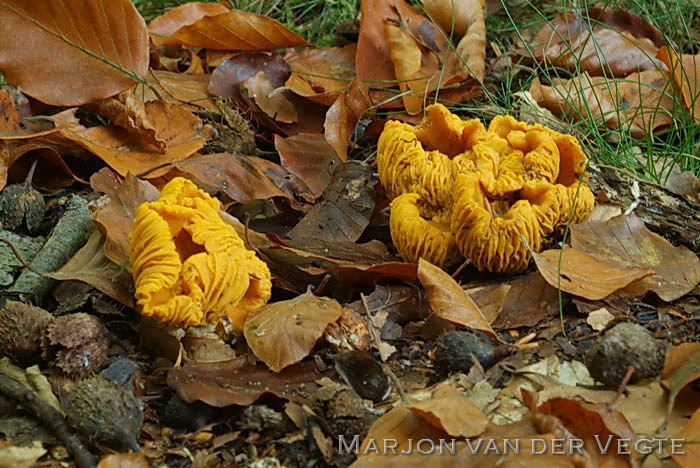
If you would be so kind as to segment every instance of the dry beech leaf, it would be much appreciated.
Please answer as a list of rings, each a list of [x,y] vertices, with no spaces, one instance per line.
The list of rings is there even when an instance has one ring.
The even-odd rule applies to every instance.
[[[35,441],[29,446],[16,446],[4,441],[0,444],[0,466],[16,468],[30,468],[36,466],[38,461],[48,451],[42,445],[41,441]]]
[[[546,416],[551,415],[574,437],[583,440],[583,447],[587,454],[590,466],[621,467],[627,467],[632,466],[630,456],[617,451],[618,439],[636,440],[635,434],[624,415],[618,411],[610,410],[603,404],[590,404],[582,403],[573,399],[555,397],[537,406],[535,420],[540,430],[545,428],[541,426],[548,423]],[[596,436],[604,448],[606,443],[610,441],[608,454],[601,453]],[[630,452],[635,453],[630,444]],[[544,415],[544,420],[540,419]]]
[[[669,391],[668,400],[668,416],[671,413],[675,400],[678,395],[687,385],[700,378],[700,343],[684,343],[669,350],[666,355],[663,369],[661,373],[661,385]]]
[[[474,23],[477,10],[482,10],[484,5],[483,0],[424,0],[423,5],[425,9],[430,15],[431,18],[437,22],[447,34],[456,39],[464,36],[467,32],[470,25]]]
[[[129,87],[146,75],[149,59],[148,36],[144,20],[129,0],[96,1],[68,0],[57,2],[50,0],[4,0],[0,5],[0,70],[9,83],[22,88],[23,92],[45,103],[57,106],[76,106],[115,95]]]
[[[137,178],[130,173],[121,183],[110,170],[105,168],[91,177],[91,187],[95,190],[104,193],[110,197],[110,202],[105,206],[98,209],[93,213],[93,219],[101,229],[106,236],[104,247],[105,256],[116,264],[125,267],[128,262],[128,241],[129,235],[133,228],[133,221],[137,208],[143,203],[156,200],[159,195],[158,189],[148,182]]]
[[[155,91],[149,86],[137,85],[133,93],[140,97],[144,102],[158,100],[185,105],[190,111],[197,112],[203,109],[210,112],[219,113],[215,100],[208,92],[208,87],[211,75],[192,75],[161,70],[150,70],[148,78]]]
[[[552,86],[543,86],[537,78],[532,82],[529,92],[539,105],[549,110],[558,117],[564,117],[580,120],[591,118],[613,129],[621,128],[638,138],[668,127],[674,118],[674,104],[673,91],[665,74],[657,70],[648,70],[638,73],[633,73],[625,78],[617,79],[608,79],[604,77],[592,77],[585,73],[569,80],[553,79]]]
[[[268,17],[237,10],[211,16],[205,16],[191,24],[181,27],[162,43],[168,45],[181,45],[191,47],[199,47],[217,50],[261,51],[282,48],[309,45],[305,40],[280,23]]]
[[[489,424],[488,417],[460,391],[451,385],[443,383],[438,385],[433,389],[430,399],[406,406],[409,410],[431,425],[445,432],[453,437],[468,438],[475,437],[484,432]]]
[[[700,123],[700,103],[697,101],[700,96],[700,54],[696,55],[683,54],[679,59],[679,54],[668,46],[662,46],[657,55],[657,56],[671,71],[676,87],[680,89],[684,105],[691,111],[695,119],[696,123]]]
[[[659,69],[663,70],[663,64],[655,58],[657,51],[666,42],[661,32],[642,18],[626,11],[594,7],[585,12],[572,10],[561,13],[543,27],[533,40],[532,55],[539,60],[557,67],[584,71],[591,75],[598,76],[612,72],[614,77],[624,77],[634,72]]]
[[[218,3],[208,3],[192,2],[186,3],[170,10],[155,18],[149,23],[148,30],[155,45],[163,45],[167,39],[175,33],[181,28],[192,24],[206,16],[214,16],[231,11],[225,6]]]
[[[647,268],[640,268],[612,262],[605,257],[592,255],[584,251],[566,247],[563,252],[559,249],[551,249],[537,254],[533,252],[532,254],[541,275],[550,285],[571,294],[591,300],[597,300],[602,299],[636,281],[654,274],[654,270]]]
[[[422,61],[422,52],[417,42],[412,38],[408,32],[396,26],[386,23],[384,27],[387,42],[395,76],[402,94],[402,98],[406,111],[410,114],[415,114],[421,112],[423,107],[424,96],[429,89],[433,76],[424,77],[421,73]],[[424,91],[413,95],[412,90]]]
[[[507,284],[511,286],[499,315],[491,325],[496,329],[510,329],[524,327],[534,327],[548,318],[558,315],[558,293],[556,289],[548,284],[537,271],[511,279]],[[566,304],[568,295],[563,297]]]
[[[167,145],[167,151],[161,152],[155,147],[123,129],[112,126],[103,126],[87,128],[80,124],[75,116],[76,109],[70,109],[54,116],[59,123],[67,124],[59,129],[59,133],[64,137],[87,149],[100,158],[122,176],[126,176],[129,172],[138,174],[145,173],[145,177],[151,178],[161,176],[164,170],[158,168],[189,157],[203,146],[212,132],[211,127],[202,124],[201,120],[189,111],[177,105],[161,101],[145,102],[146,113],[159,136]]]
[[[103,234],[97,230],[93,230],[84,246],[56,272],[46,274],[51,278],[62,281],[73,280],[85,282],[128,307],[134,307],[134,288],[132,276],[126,269],[116,264],[107,258],[104,253],[105,238]]]
[[[351,83],[348,89],[345,93],[340,94],[336,100],[327,111],[324,124],[324,136],[326,140],[336,152],[341,161],[347,162],[348,144],[359,120],[365,111],[371,107],[372,102],[369,90],[366,84],[356,78]]]
[[[276,372],[300,361],[308,355],[329,324],[335,322],[341,315],[342,307],[335,299],[314,296],[311,292],[307,292],[291,300],[269,304],[251,313],[244,325],[244,333],[247,342],[254,354]]]
[[[378,418],[370,428],[360,447],[360,453],[364,453],[371,441],[378,445],[381,441],[391,439],[395,440],[399,443],[395,448],[397,453],[407,449],[410,443],[423,439],[437,440],[448,438],[444,432],[425,422],[421,417],[415,414],[404,406],[397,406]],[[387,458],[387,462],[391,459],[387,453],[378,456],[364,455],[358,456],[358,462],[351,466],[382,466],[380,462],[382,458]],[[378,447],[381,452],[384,447]],[[372,450],[366,452],[371,454]]]
[[[681,431],[673,436],[673,439],[682,439],[687,442],[682,445],[682,450],[683,454],[678,453],[678,450],[671,452],[671,458],[682,468],[695,468],[700,466],[700,445],[696,442],[700,440],[700,408],[693,413],[693,415]],[[690,441],[695,441],[694,443]]]
[[[136,97],[130,90],[121,93],[117,96],[86,105],[85,108],[90,111],[98,114],[118,126],[137,136],[155,147],[161,152],[165,152],[167,148],[166,142],[163,141],[151,122],[145,108],[144,102]]]
[[[285,88],[276,88],[270,80],[264,71],[260,71],[255,74],[241,83],[241,89],[247,93],[247,97],[253,100],[270,118],[283,123],[294,123],[298,121],[299,117],[293,104],[285,97]]]
[[[147,459],[143,454],[137,453],[118,453],[105,456],[102,458],[96,468],[148,468],[149,464]]]
[[[234,201],[242,203],[248,203],[254,200],[280,197],[288,199],[292,206],[298,206],[296,199],[312,198],[306,185],[279,165],[260,158],[223,153],[196,156],[174,164],[178,169],[189,174],[202,184],[223,192]]]
[[[290,66],[292,73],[285,84],[290,89],[297,94],[310,99],[320,104],[330,106],[342,92],[346,90],[348,85],[355,76],[355,64],[356,44],[352,43],[343,47],[289,49],[285,54],[285,60]]]
[[[222,368],[220,364],[188,364],[178,368],[172,368],[168,371],[167,384],[186,402],[201,401],[211,406],[222,407],[233,405],[247,406],[253,403],[262,395],[268,393],[293,401],[307,403],[303,396],[314,390],[314,382],[322,376],[316,371],[314,362],[306,362],[288,368],[277,374],[262,366],[226,367]]]
[[[645,268],[655,269],[655,274],[632,285],[632,292],[644,293],[649,290],[653,291],[665,301],[672,301],[681,297],[693,290],[700,282],[700,260],[697,255],[684,246],[675,247],[662,237],[648,230],[641,219],[634,215],[615,217],[607,221],[599,221],[576,224],[571,227],[571,241],[573,247],[613,261]]]
[[[335,152],[326,140],[323,135],[302,133],[285,138],[275,134],[274,139],[275,150],[279,153],[281,166],[301,179],[308,187],[315,197],[319,197],[323,192],[331,179],[333,170],[340,162]]]
[[[452,75],[466,77],[471,76],[475,78],[479,81],[483,81],[485,70],[486,46],[486,31],[483,6],[481,0],[463,0],[458,3],[467,3],[467,9],[462,13],[468,15],[468,27],[464,35],[459,41],[456,48],[456,53],[451,53],[448,55],[446,67]]]
[[[495,337],[495,333],[477,305],[473,301],[452,277],[441,269],[420,258],[418,265],[418,277],[425,289],[429,299],[430,305],[436,316],[454,323],[473,329],[482,330]]]

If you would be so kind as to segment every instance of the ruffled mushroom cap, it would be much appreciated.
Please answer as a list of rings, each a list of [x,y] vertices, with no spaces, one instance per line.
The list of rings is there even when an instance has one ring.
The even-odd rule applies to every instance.
[[[189,179],[175,178],[164,187],[157,201],[142,204],[137,211],[129,245],[129,252],[136,289],[136,298],[142,314],[171,325],[190,326],[214,322],[221,316],[228,315],[239,330],[250,311],[266,303],[271,295],[270,273],[266,265],[247,249],[233,228],[222,221],[218,214],[219,202],[197,188]]]
[[[534,209],[540,224],[542,237],[548,236],[557,228],[565,225],[571,215],[571,223],[577,223],[583,221],[591,211],[594,205],[595,199],[593,194],[587,185],[576,183],[569,187],[559,184],[553,184],[546,182],[534,182],[525,184],[520,193],[521,198],[529,201]]]
[[[527,246],[520,238],[521,234],[532,250],[539,251],[541,244],[540,224],[534,209],[527,200],[518,200],[513,203],[506,201],[490,202],[485,193],[480,182],[478,173],[460,175],[456,184],[457,190],[452,213],[451,231],[455,234],[456,243],[461,253],[474,264],[478,270],[491,272],[512,274],[524,271],[529,264],[530,256]]]
[[[426,107],[424,121],[416,127],[395,120],[387,122],[378,142],[377,159],[380,180],[391,199],[405,193],[419,193],[422,203],[437,211],[450,205],[455,171],[465,169],[465,167],[456,168],[452,160],[457,156],[468,151],[486,135],[485,128],[478,119],[463,121],[439,103]],[[462,158],[462,165],[474,169],[473,164],[468,158]]]
[[[393,242],[403,259],[415,263],[422,258],[437,266],[444,267],[455,262],[461,258],[457,250],[454,237],[450,231],[449,223],[442,223],[440,219],[428,220],[421,215],[420,202],[420,195],[413,193],[409,193],[398,196],[391,202],[390,228]]]

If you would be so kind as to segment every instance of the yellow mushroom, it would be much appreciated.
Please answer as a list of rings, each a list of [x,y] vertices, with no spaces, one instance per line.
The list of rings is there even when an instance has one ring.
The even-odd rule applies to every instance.
[[[503,273],[517,273],[527,268],[530,258],[527,244],[534,251],[539,251],[545,238],[569,221],[581,222],[593,208],[594,198],[586,183],[586,156],[576,139],[538,124],[528,124],[507,116],[500,116],[493,119],[487,130],[476,120],[463,121],[440,104],[426,107],[424,121],[418,127],[390,120],[379,139],[377,161],[380,179],[392,201],[390,224],[393,240],[402,257],[409,262],[423,257],[440,266],[449,263],[454,246],[480,270]]]
[[[164,323],[185,327],[215,322],[223,315],[229,316],[237,329],[241,329],[249,311],[266,304],[271,294],[271,277],[268,267],[248,249],[232,227],[224,223],[218,214],[219,202],[198,188],[189,180],[176,177],[164,187],[158,200],[142,204],[137,211],[129,244],[129,253],[136,290],[136,300],[142,314]]]
[[[454,237],[450,231],[448,222],[444,222],[439,216],[431,220],[425,219],[421,212],[419,195],[414,193],[409,193],[398,196],[391,202],[390,228],[393,242],[402,257],[407,261],[416,263],[422,258],[437,266],[444,267],[456,262],[461,258],[456,248]]]

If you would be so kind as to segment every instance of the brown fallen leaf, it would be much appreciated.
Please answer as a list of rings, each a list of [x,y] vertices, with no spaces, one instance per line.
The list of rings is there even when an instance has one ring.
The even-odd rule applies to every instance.
[[[290,47],[310,45],[305,40],[277,21],[265,16],[258,15],[238,10],[234,10],[216,15],[204,16],[193,23],[181,27],[171,34],[169,38],[163,41],[163,45],[180,45],[190,47],[199,47],[218,50],[262,51]]]
[[[661,60],[670,70],[677,89],[679,89],[684,104],[690,111],[694,117],[696,123],[700,123],[700,105],[697,100],[700,96],[700,54],[695,55],[685,54],[680,55],[676,51],[665,45],[658,51],[657,58]]]
[[[92,3],[89,8],[82,0],[68,0],[58,3],[48,0],[5,0],[0,6],[0,69],[8,83],[22,88],[23,92],[45,103],[57,106],[75,106],[116,95],[145,77],[149,60],[148,35],[144,21],[130,0],[120,0]]]
[[[355,64],[356,44],[352,43],[342,47],[290,49],[286,52],[284,57],[292,72],[284,85],[300,96],[306,97],[320,104],[330,106],[342,92],[346,90],[349,84],[355,77]]]
[[[132,91],[127,90],[114,97],[109,98],[84,106],[87,110],[94,112],[116,125],[137,136],[155,147],[161,152],[165,152],[167,148],[167,144],[160,136],[150,120],[145,108],[144,102],[138,98]]]
[[[467,19],[468,26],[465,33],[459,41],[456,48],[455,53],[448,53],[446,67],[448,73],[463,79],[471,76],[480,82],[483,80],[485,71],[486,45],[486,29],[484,17],[484,6],[482,0],[469,0],[466,8],[462,13]],[[459,3],[465,3],[464,0]]]
[[[73,184],[78,179],[66,163],[61,155],[65,149],[64,145],[56,144],[52,141],[30,137],[30,141],[0,141],[0,189],[4,188],[8,180],[15,182],[25,179],[35,159],[38,161],[36,170],[32,179],[32,185],[51,190]],[[79,147],[78,152],[83,151]]]
[[[700,465],[700,444],[697,443],[700,441],[700,410],[698,408],[681,431],[673,436],[674,440],[682,439],[684,442],[681,447],[675,446],[670,447],[671,458],[682,468],[693,468]]]
[[[347,91],[338,96],[326,113],[324,124],[324,136],[326,140],[336,152],[341,161],[347,161],[348,149],[348,145],[359,120],[366,111],[371,107],[372,101],[369,89],[365,83],[355,78],[350,84]]]
[[[486,332],[492,337],[496,337],[495,333],[477,305],[473,301],[452,277],[441,269],[420,258],[418,265],[418,278],[423,285],[428,296],[431,308],[438,317],[469,328]]]
[[[103,234],[97,230],[93,230],[84,246],[56,272],[46,274],[55,280],[75,280],[85,282],[128,307],[134,307],[134,288],[132,276],[129,271],[108,259],[104,254],[105,238]]]
[[[498,330],[525,327],[533,327],[558,314],[558,294],[557,289],[549,285],[538,272],[533,272],[511,279],[507,284],[511,286],[499,315],[492,324],[493,328]],[[564,294],[564,306],[568,301],[568,295]]]
[[[269,304],[251,313],[245,323],[243,331],[249,346],[255,355],[276,372],[300,361],[310,353],[316,342],[322,335],[327,326],[335,321],[340,317],[342,310],[341,305],[333,299],[315,296],[309,291],[293,299]]]
[[[488,417],[460,391],[451,385],[442,383],[433,388],[430,399],[406,406],[409,410],[431,425],[445,432],[453,437],[469,438],[478,436],[484,432],[489,424]]]
[[[539,105],[549,110],[558,117],[566,117],[578,120],[592,119],[613,129],[619,128],[629,132],[636,138],[659,131],[669,126],[673,120],[675,99],[666,74],[658,70],[648,70],[638,73],[633,73],[624,78],[610,79],[603,77],[593,77],[585,73],[568,80],[560,79],[552,79],[552,86],[543,86],[537,78],[532,82],[529,92]]]
[[[75,116],[76,109],[69,109],[54,116],[57,121],[66,125],[59,129],[59,134],[85,148],[103,160],[122,176],[126,176],[130,172],[150,178],[161,176],[168,168],[162,168],[192,155],[205,144],[206,139],[212,135],[212,128],[202,124],[201,120],[190,112],[177,105],[161,101],[145,102],[146,112],[153,126],[167,145],[167,151],[161,152],[155,147],[123,129],[113,126],[84,127]]]
[[[617,450],[619,442],[625,443],[625,439],[632,441],[636,440],[635,434],[624,415],[618,411],[610,410],[603,404],[591,404],[583,403],[573,399],[556,397],[548,400],[538,406],[535,412],[535,421],[541,431],[561,425],[576,438],[582,440],[587,460],[592,466],[598,466],[627,468],[634,466],[632,457],[623,450]],[[634,453],[632,442],[628,442],[627,452]],[[546,416],[553,416],[557,421],[547,420]],[[610,443],[605,451],[606,443]]]
[[[609,78],[615,77],[622,78],[632,73],[649,70],[664,69],[663,63],[655,57],[659,48],[666,43],[662,33],[643,18],[626,11],[608,8],[592,7],[586,11],[578,10],[569,10],[561,13],[543,27],[532,41],[533,45],[531,53],[536,59],[550,65],[571,70],[581,70],[593,76],[605,75]]]
[[[181,28],[192,24],[206,16],[214,16],[229,12],[229,8],[220,3],[210,3],[190,2],[176,7],[169,10],[149,22],[148,30],[155,45],[163,45],[167,40],[171,36]]]
[[[655,270],[655,274],[632,285],[629,294],[642,294],[650,289],[665,301],[672,301],[681,297],[693,290],[700,282],[700,258],[684,246],[675,247],[662,237],[648,230],[641,219],[634,215],[615,217],[607,221],[594,221],[577,224],[571,227],[571,239],[573,247],[613,261]]]
[[[281,197],[287,199],[293,207],[300,207],[298,200],[313,200],[310,191],[302,181],[277,164],[260,158],[223,153],[217,153],[197,156],[175,163],[176,168],[192,176],[202,184],[223,192],[234,201],[244,203],[259,199],[267,199],[275,197]]]
[[[669,350],[666,354],[664,365],[661,375],[661,385],[668,390],[668,404],[667,419],[671,413],[676,399],[680,392],[687,386],[694,381],[700,378],[700,343],[684,343]]]
[[[316,198],[321,195],[330,181],[334,169],[340,162],[336,153],[321,134],[309,134],[301,133],[285,138],[275,133],[274,138],[275,150],[279,153],[281,166],[302,180]]]
[[[475,10],[483,8],[484,4],[483,0],[423,0],[423,6],[430,16],[447,34],[456,39],[465,36],[469,27],[474,22]]]
[[[201,401],[211,406],[222,407],[233,405],[247,406],[253,403],[264,394],[272,394],[285,399],[302,403],[307,403],[305,396],[316,387],[314,382],[322,376],[316,371],[314,362],[306,362],[288,368],[279,373],[274,373],[263,366],[250,366],[221,368],[215,364],[186,365],[182,367],[169,369],[167,377],[167,382],[185,402]]]
[[[148,468],[149,464],[147,459],[143,454],[137,453],[117,453],[104,456],[97,465],[97,468]]]
[[[323,200],[314,204],[307,214],[287,233],[287,237],[301,241],[312,239],[317,239],[327,242],[349,241],[354,242],[358,240],[370,222],[370,217],[374,209],[377,196],[375,192],[376,178],[369,168],[357,162],[350,162],[345,164],[336,166],[333,172],[333,177],[323,195]]]
[[[584,251],[571,248],[562,249],[552,249],[539,253],[531,252],[538,269],[543,278],[552,286],[571,294],[593,300],[602,299],[636,281],[654,274],[654,270],[650,268],[640,268],[610,261],[605,257],[592,255]]]
[[[294,123],[298,121],[299,117],[295,107],[285,94],[287,89],[275,87],[264,71],[260,71],[255,74],[241,83],[240,88],[245,94],[245,96],[254,101],[267,116],[279,122],[286,123]]]
[[[155,70],[151,69],[148,74],[149,86],[136,85],[133,92],[145,102],[157,100],[162,100],[168,102],[177,103],[184,106],[191,111],[198,112],[203,109],[210,112],[219,113],[215,100],[208,92],[208,87],[211,76],[207,74],[193,75],[162,70]]]
[[[128,237],[133,228],[133,221],[137,209],[142,203],[156,200],[159,195],[158,189],[148,182],[137,178],[130,173],[121,182],[114,173],[105,168],[94,174],[90,181],[93,189],[109,196],[110,201],[106,206],[98,208],[93,214],[93,219],[106,237],[104,244],[104,254],[109,260],[122,267],[126,267],[128,263]]]

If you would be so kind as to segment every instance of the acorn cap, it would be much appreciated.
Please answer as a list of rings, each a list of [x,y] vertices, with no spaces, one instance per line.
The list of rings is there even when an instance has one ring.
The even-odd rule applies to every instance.
[[[5,305],[0,311],[0,354],[7,355],[15,364],[25,367],[35,364],[39,361],[41,352],[41,341],[49,324],[54,317],[44,309],[19,302],[8,300]]]
[[[143,413],[139,402],[133,393],[104,377],[97,375],[77,382],[71,391],[65,403],[64,408],[69,422],[76,431],[89,440],[103,444],[115,449],[130,448],[135,451],[141,451],[137,439],[143,420]]]

